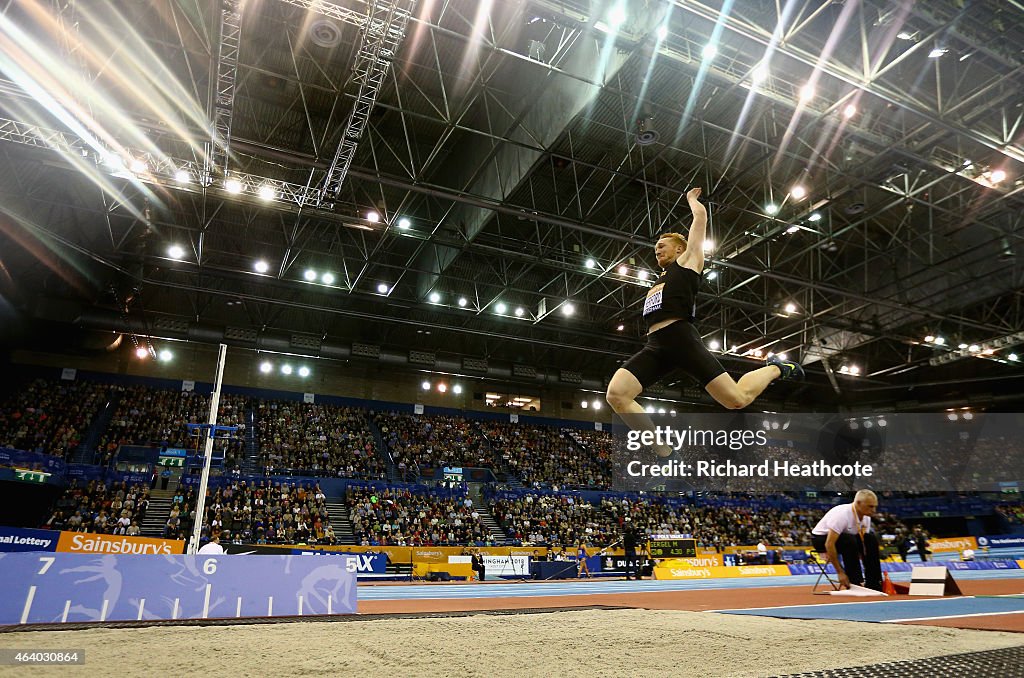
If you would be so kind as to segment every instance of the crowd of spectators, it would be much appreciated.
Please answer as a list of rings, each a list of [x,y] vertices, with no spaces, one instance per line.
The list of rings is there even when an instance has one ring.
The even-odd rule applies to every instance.
[[[603,509],[570,494],[549,494],[545,495],[528,494],[518,497],[502,497],[491,499],[489,510],[507,535],[517,544],[548,544],[573,545],[582,542],[596,546],[606,546],[615,541],[620,533],[617,527]]]
[[[99,456],[98,463],[105,465],[116,452],[120,445],[164,445],[168,447],[196,450],[198,437],[190,437],[187,424],[207,422],[209,415],[210,397],[191,391],[179,391],[138,386],[118,387],[119,404],[98,447]]]
[[[238,395],[222,393],[219,403],[217,421],[218,425],[236,427],[236,431],[228,435],[220,434],[222,438],[215,441],[215,448],[217,457],[222,453],[224,458],[224,468],[228,470],[239,469],[244,455],[244,444],[247,427],[245,415],[251,404],[248,398]],[[195,447],[194,437],[191,445]]]
[[[128,485],[124,483],[114,483],[108,486],[99,481],[92,481],[82,487],[73,479],[56,503],[48,520],[41,526],[46,529],[133,536],[138,536],[149,502],[149,489],[142,485]]]
[[[240,480],[208,491],[205,506],[204,536],[218,536],[223,542],[234,541],[238,543],[332,545],[337,542],[326,505],[326,497],[318,484],[312,483],[291,484],[266,481],[253,485]],[[168,538],[186,538],[193,529],[198,495],[193,487],[178,492],[172,499],[172,508],[163,534]]]
[[[553,487],[591,489],[607,489],[611,483],[610,435],[605,441],[598,432],[586,438],[582,437],[582,432],[565,430],[538,425],[485,422],[481,426],[501,466],[520,479],[524,485],[535,488]]]
[[[412,492],[406,489],[392,488],[349,488],[346,500],[357,543],[367,546],[433,546],[470,544],[480,546],[492,545],[491,536],[469,498],[464,493],[456,492],[433,494]]]
[[[108,386],[91,382],[73,381],[51,381],[38,379],[15,391],[0,408],[0,446],[26,451],[43,453],[66,458],[78,447],[93,419],[107,402]]]
[[[377,453],[365,411],[354,408],[330,406],[289,401],[259,401],[256,427],[261,458],[266,475],[283,474],[342,477],[364,479],[381,479],[386,477],[386,466]]]
[[[373,419],[379,429],[391,455],[400,479],[412,480],[418,477],[421,468],[456,467],[494,467],[494,460],[488,447],[475,422],[462,417],[413,415],[392,413],[379,413]]]
[[[499,492],[490,499],[491,511],[508,537],[518,544],[535,544],[572,545],[582,541],[595,546],[607,546],[621,538],[627,522],[642,534],[691,534],[700,547],[722,549],[729,546],[753,545],[762,542],[776,546],[801,546],[811,543],[810,531],[824,513],[816,509],[791,507],[776,508],[761,504],[741,505],[699,504],[649,496],[643,499],[609,495],[594,503],[584,501],[579,495]],[[899,520],[880,513],[874,521],[879,533],[906,529]]]

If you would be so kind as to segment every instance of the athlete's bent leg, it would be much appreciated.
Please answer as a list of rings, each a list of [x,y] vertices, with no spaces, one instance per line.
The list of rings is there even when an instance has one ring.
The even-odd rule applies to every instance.
[[[633,430],[654,430],[654,424],[645,410],[635,399],[643,391],[643,386],[633,373],[623,368],[619,368],[613,376],[609,384],[606,394],[606,400],[616,414],[620,415],[628,427]],[[655,447],[655,452],[660,456],[666,457],[672,455],[672,447]]]
[[[643,387],[637,378],[628,370],[619,367],[610,381],[606,394],[606,400],[613,410],[620,415],[629,413],[638,414],[646,414],[644,408],[634,400],[642,392]]]
[[[749,372],[742,376],[739,382],[734,381],[731,376],[726,373],[721,374],[706,385],[705,390],[720,404],[729,409],[741,409],[746,407],[762,393],[772,381],[780,377],[782,373],[780,369],[774,365],[769,365]]]

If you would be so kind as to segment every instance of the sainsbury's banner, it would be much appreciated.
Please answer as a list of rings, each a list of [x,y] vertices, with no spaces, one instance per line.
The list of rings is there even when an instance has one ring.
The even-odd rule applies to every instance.
[[[56,550],[60,532],[47,530],[5,527],[0,527],[0,552],[37,551],[47,551],[51,552]]]
[[[723,557],[721,554],[701,554],[692,558],[687,558],[667,559],[659,562],[659,566],[672,568],[693,567],[719,567],[724,566]]]
[[[128,555],[167,555],[180,554],[184,552],[185,542],[181,540],[172,540],[114,535],[78,533],[74,532],[61,532],[57,547],[57,552],[115,554]]]
[[[789,567],[782,565],[748,566],[694,567],[686,567],[676,568],[660,565],[654,568],[654,575],[656,579],[678,580],[724,578],[739,578],[777,576],[787,576],[791,573]]]
[[[956,537],[933,539],[928,540],[928,549],[933,552],[956,552],[968,549],[976,550],[978,547],[978,542],[976,538],[972,536],[966,537]]]

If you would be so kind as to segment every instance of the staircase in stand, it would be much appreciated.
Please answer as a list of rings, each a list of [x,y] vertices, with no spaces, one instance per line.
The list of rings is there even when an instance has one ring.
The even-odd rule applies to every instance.
[[[328,511],[329,524],[333,527],[336,539],[338,544],[355,544],[355,536],[353,531],[348,508],[344,500],[338,499],[327,499],[325,503]]]
[[[262,470],[259,455],[259,447],[256,436],[256,429],[257,423],[256,410],[253,406],[247,409],[245,416],[246,428],[244,440],[244,449],[245,453],[241,463],[241,473],[249,475],[260,475]]]
[[[107,402],[104,407],[91,423],[82,440],[70,456],[69,463],[78,464],[92,464],[96,462],[96,449],[103,433],[109,425],[120,403],[121,393],[112,387],[108,392]]]
[[[153,537],[163,537],[165,528],[172,506],[172,500],[175,490],[157,490],[150,490],[149,504],[140,527],[140,536]]]
[[[495,544],[505,544],[509,541],[505,533],[492,515],[482,494],[482,483],[469,483],[469,496],[473,504],[474,508],[480,516],[481,523],[485,526],[490,534],[492,539]]]
[[[385,477],[389,483],[395,483],[403,480],[387,445],[384,440],[383,433],[372,419],[368,415],[367,420],[368,426],[373,438],[375,451],[378,457],[385,465]]]

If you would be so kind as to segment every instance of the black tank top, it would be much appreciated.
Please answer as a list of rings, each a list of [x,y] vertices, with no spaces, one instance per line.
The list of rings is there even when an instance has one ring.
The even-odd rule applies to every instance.
[[[648,327],[662,321],[672,319],[695,320],[697,292],[701,281],[701,275],[691,269],[683,267],[673,261],[648,292],[643,309],[643,316]]]

